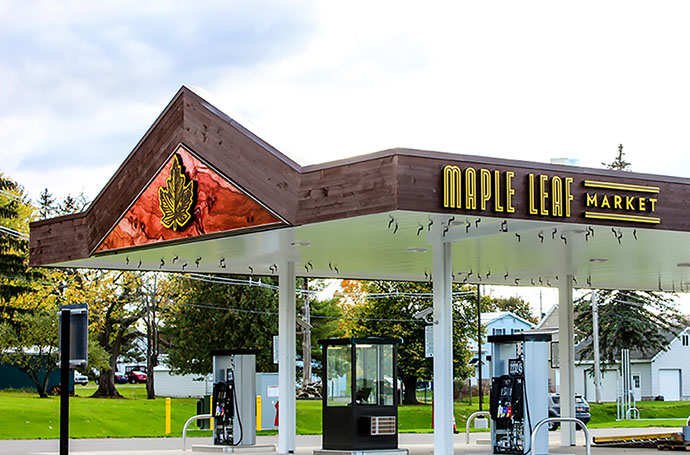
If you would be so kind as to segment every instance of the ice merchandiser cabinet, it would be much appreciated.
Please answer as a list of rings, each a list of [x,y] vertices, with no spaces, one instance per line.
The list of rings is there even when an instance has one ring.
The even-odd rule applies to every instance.
[[[393,338],[366,337],[362,338],[328,339],[318,341],[323,347],[323,450],[363,450],[398,449],[397,412],[399,397],[397,383],[397,346],[402,340]]]

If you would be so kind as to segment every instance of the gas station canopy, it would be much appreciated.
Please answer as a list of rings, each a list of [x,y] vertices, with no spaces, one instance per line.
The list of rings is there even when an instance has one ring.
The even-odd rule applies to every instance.
[[[30,265],[39,266],[268,275],[277,273],[277,257],[290,257],[298,276],[422,281],[433,279],[429,236],[434,225],[441,225],[443,240],[452,243],[452,276],[453,282],[556,287],[569,275],[574,287],[687,291],[690,278],[690,226],[685,211],[690,195],[690,179],[406,149],[393,149],[335,162],[301,167],[190,90],[183,86],[86,212],[32,223]]]
[[[279,279],[279,453],[294,453],[296,428],[295,377],[295,276],[433,281],[434,406],[434,450],[437,455],[452,453],[452,282],[555,287],[559,290],[561,417],[574,417],[574,366],[573,337],[573,288],[687,291],[690,284],[690,227],[685,211],[690,197],[690,180],[651,175],[405,149],[394,149],[325,164],[301,167],[190,90],[183,86],[91,205],[86,212],[31,223],[30,264],[34,266],[153,271],[277,275]],[[574,444],[574,428],[560,434],[563,445]]]

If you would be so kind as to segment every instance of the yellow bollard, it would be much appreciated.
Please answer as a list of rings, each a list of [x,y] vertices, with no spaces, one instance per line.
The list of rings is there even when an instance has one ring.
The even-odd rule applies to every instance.
[[[166,410],[165,431],[166,435],[171,434],[171,398],[166,398],[165,408]]]
[[[257,395],[256,400],[256,431],[261,431],[262,429],[262,397],[259,395]]]

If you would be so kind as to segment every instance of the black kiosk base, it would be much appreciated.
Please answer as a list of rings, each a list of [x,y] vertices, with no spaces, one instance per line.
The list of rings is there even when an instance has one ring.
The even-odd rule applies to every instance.
[[[408,455],[408,449],[398,449],[397,410],[399,394],[396,359],[398,339],[388,338],[368,337],[366,338],[354,338],[319,340],[323,347],[323,366],[324,370],[323,393],[323,427],[322,450],[314,450],[314,455],[362,455],[367,454]]]

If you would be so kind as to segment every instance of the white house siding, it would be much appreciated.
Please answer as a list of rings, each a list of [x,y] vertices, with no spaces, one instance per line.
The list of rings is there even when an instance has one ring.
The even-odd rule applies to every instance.
[[[614,368],[608,367],[602,367],[602,402],[615,402],[617,397],[620,386],[619,373],[619,364],[616,364]],[[586,371],[592,367],[591,363],[576,365],[575,382],[575,391],[584,395],[588,401],[595,401],[595,395],[594,378]],[[635,362],[631,363],[631,374],[640,374],[641,400],[648,400],[652,398],[651,365],[649,361],[639,363]]]
[[[185,397],[201,397],[212,394],[212,380],[205,378],[201,375],[175,375],[170,372],[169,368],[165,367],[155,367],[154,372],[155,395],[159,396],[184,398]]]
[[[631,363],[631,369],[633,374],[640,374],[641,386],[641,400],[652,400],[655,395],[653,395],[652,386],[652,362],[646,362],[644,363]]]
[[[690,346],[682,346],[680,338],[675,338],[670,344],[669,349],[660,353],[655,357],[652,368],[653,379],[652,384],[652,396],[656,396],[661,395],[666,397],[664,391],[660,389],[660,382],[659,380],[660,370],[671,370],[676,369],[680,371],[680,388],[681,386],[680,399],[683,401],[690,401]],[[688,333],[687,329],[682,333]]]

